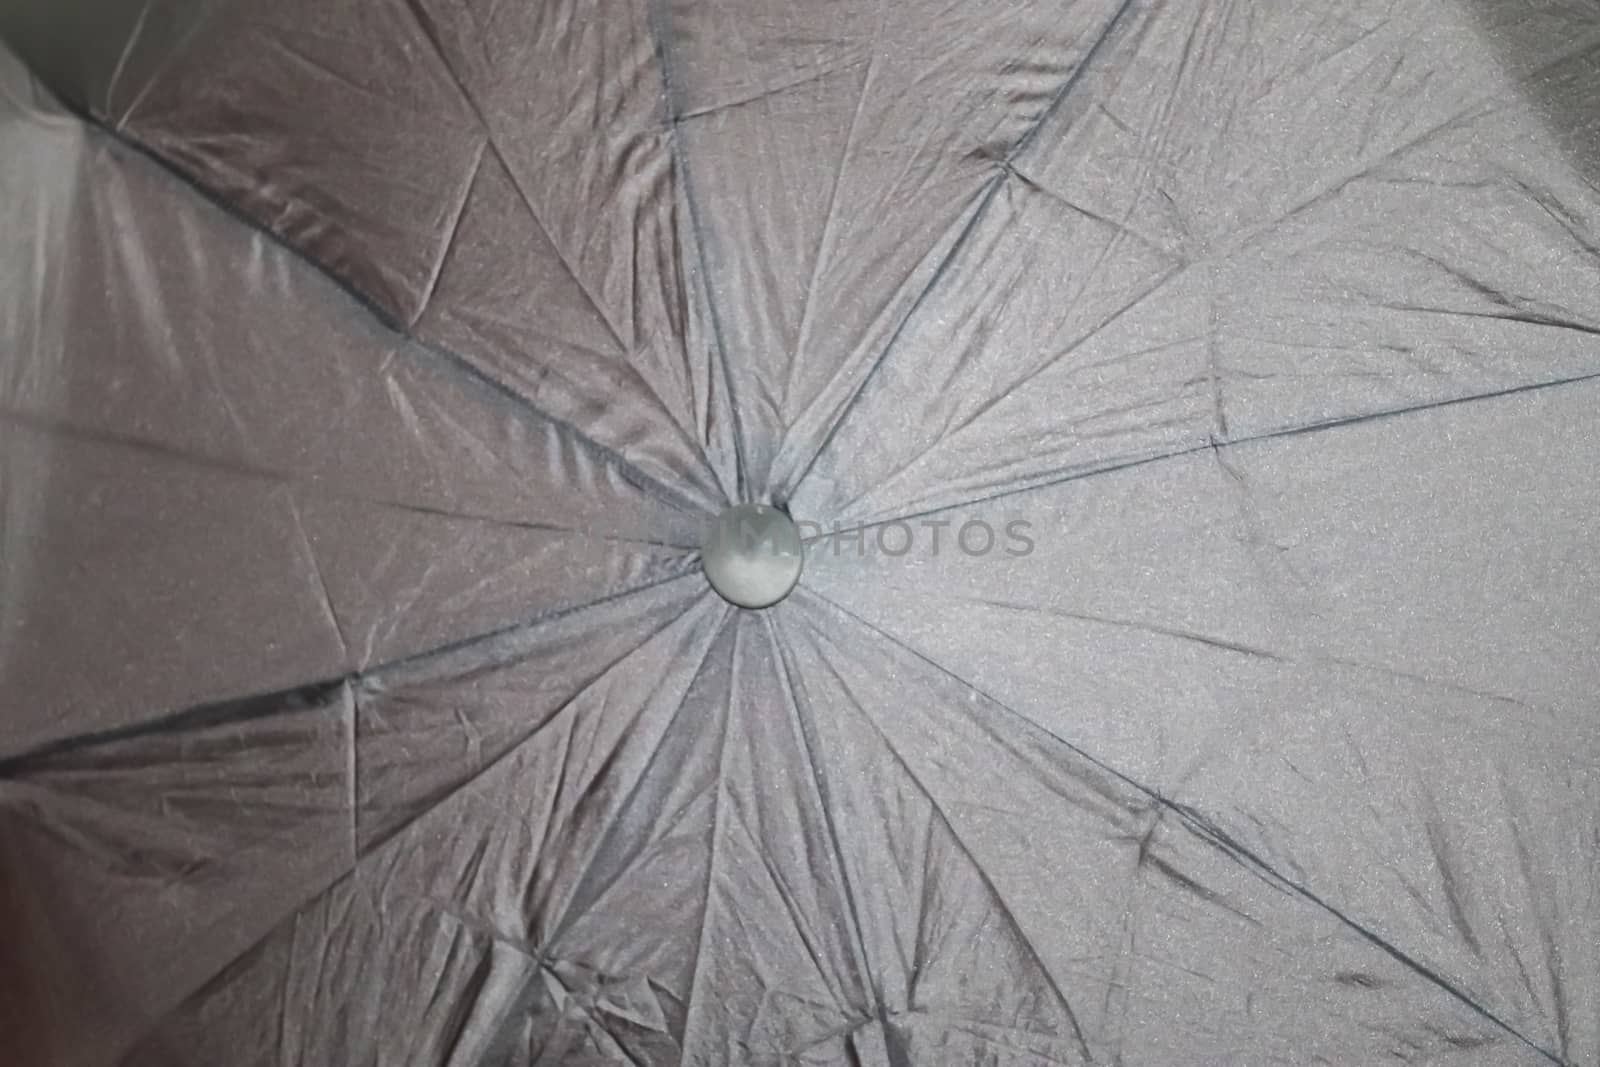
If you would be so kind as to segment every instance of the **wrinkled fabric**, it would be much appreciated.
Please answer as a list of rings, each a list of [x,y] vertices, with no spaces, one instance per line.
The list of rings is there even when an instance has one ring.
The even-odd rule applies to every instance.
[[[1590,0],[924,2],[147,0],[138,5],[0,0],[0,274],[0,1043],[22,1067],[615,1064],[1600,1066],[1600,9]],[[718,511],[742,500],[776,504],[816,531],[797,591],[763,613],[725,605],[700,574],[699,543]]]

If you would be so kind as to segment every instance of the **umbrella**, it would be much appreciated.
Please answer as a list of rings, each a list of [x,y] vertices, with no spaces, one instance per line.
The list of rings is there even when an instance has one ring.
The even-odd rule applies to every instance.
[[[1590,0],[1361,0],[1335,5],[1259,0],[924,0],[903,4],[698,0],[4,1],[0,122],[0,1028],[13,1063],[33,1065],[1033,1064],[1600,1064],[1600,126],[1600,12]]]

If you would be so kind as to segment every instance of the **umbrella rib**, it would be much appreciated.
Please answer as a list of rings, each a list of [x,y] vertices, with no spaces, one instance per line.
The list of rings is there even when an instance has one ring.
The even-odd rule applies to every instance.
[[[857,101],[834,174],[821,233],[813,259],[812,269],[804,292],[799,324],[796,330],[795,350],[791,355],[780,394],[780,410],[786,411],[795,383],[795,378],[802,354],[806,350],[815,306],[816,289],[820,281],[824,263],[831,253],[830,245],[838,212],[838,196],[848,167],[876,67],[878,30],[876,26]]]
[[[372,317],[378,325],[479,385],[487,387],[522,410],[557,429],[624,475],[641,491],[664,504],[692,515],[708,512],[708,503],[687,497],[616,450],[592,438],[575,425],[537,407],[530,400],[448,348],[418,336],[378,302],[283,237],[209,189],[155,149],[107,124],[96,115],[68,102],[62,104],[90,129],[148,160],[206,202],[253,233],[261,235],[341,290]]]
[[[450,787],[428,805],[369,843],[357,856],[357,862],[407,830],[452,797],[471,787],[496,768],[503,765],[525,745],[558,719],[561,713],[602,679],[609,675],[672,625],[680,621],[710,594],[694,599],[663,628],[653,631],[584,680],[554,711],[539,722],[525,735],[515,740],[497,755],[462,781]]]
[[[474,155],[472,164],[462,182],[460,199],[452,212],[449,235],[432,267],[423,292],[418,302],[417,312],[406,322],[407,330],[414,330],[432,304],[447,265],[453,256],[471,200],[473,190],[478,181],[492,146],[492,141],[485,125],[483,139]]]
[[[818,803],[838,868],[852,935],[852,947],[857,957],[858,981],[869,987],[876,1002],[881,1006],[882,994],[873,980],[862,922],[854,889],[852,885],[828,790],[811,736],[812,731],[802,716],[798,691],[795,685],[793,665],[779,634],[775,619],[769,614],[764,620],[774,649],[777,653],[782,669],[778,677],[794,715],[794,724],[802,742]]]
[[[601,302],[581,277],[546,225],[524,190],[521,182],[496,140],[486,115],[451,62],[431,20],[421,6],[421,0],[404,0],[405,6],[417,27],[432,49],[436,59],[483,131],[485,143],[481,148],[473,171],[474,178],[487,152],[492,152],[511,178],[513,187],[526,208],[533,223],[554,253],[559,264],[593,310],[620,354],[627,354],[629,346]],[[465,196],[456,217],[458,230],[461,216],[465,211],[467,197]],[[433,281],[442,270],[444,256],[442,256]]]
[[[380,321],[422,350],[432,354],[467,377],[484,385],[510,400],[517,406],[572,437],[574,441],[594,453],[598,458],[614,467],[645,494],[672,508],[692,514],[705,513],[709,509],[704,502],[696,501],[641,468],[622,453],[592,438],[572,423],[551,414],[536,406],[531,400],[453,351],[410,334],[393,322],[375,305],[368,305]]]
[[[560,709],[537,725],[531,733],[518,741],[427,809],[412,817],[364,851],[355,855],[351,865],[281,916],[261,934],[219,967],[213,976],[190,991],[171,1009],[161,1016],[141,1040],[145,1040],[156,1032],[162,1023],[223,978],[228,971],[279,933],[296,922],[305,911],[351,880],[360,870],[361,861],[435,808],[445,799],[469,787],[496,766],[501,765],[514,752],[558,717]],[[591,677],[563,703],[564,708],[595,683]],[[637,651],[643,644],[626,652],[601,672],[601,676]],[[614,600],[651,587],[643,586],[607,599]],[[338,689],[350,685],[349,680],[339,679],[333,686]],[[0,780],[3,780],[6,763],[0,763]],[[680,620],[695,604],[691,605],[676,617]],[[658,630],[647,637],[645,643],[662,631]],[[675,578],[650,584],[661,585]]]
[[[122,129],[160,81],[189,50],[202,31],[219,12],[233,6],[221,0],[213,0],[191,24],[185,28],[166,55],[158,63],[116,122],[116,131]],[[111,95],[122,72],[122,66],[131,55],[140,29],[144,25],[151,3],[147,2],[130,39],[124,47],[123,63],[119,63],[117,77],[107,86],[105,100],[108,110],[112,103]]]
[[[697,454],[725,494],[727,488],[720,485],[720,477],[706,450],[678,420],[654,384],[627,359],[628,349],[617,330],[601,311],[598,301],[587,289],[579,278],[575,268],[557,246],[555,238],[540,217],[529,194],[492,133],[486,132],[486,145],[510,176],[512,187],[527,213],[556,254],[564,270],[584,294],[606,325],[618,349],[616,356],[594,352],[563,338],[553,338],[558,342],[604,360],[620,362],[634,377],[651,402],[659,409],[678,438]],[[573,386],[572,378],[547,362],[541,370]]]
[[[948,251],[935,268],[929,279],[900,320],[876,358],[838,408],[820,442],[811,452],[807,460],[796,475],[787,478],[779,497],[783,500],[791,499],[822,456],[831,445],[868,385],[894,349],[908,325],[951,268],[960,253],[971,239],[1005,182],[1006,173],[1002,168],[989,178],[977,199],[977,205]]]
[[[346,675],[287,688],[189,706],[142,722],[74,735],[45,742],[29,749],[0,758],[0,781],[26,775],[38,764],[91,749],[171,733],[196,731],[313,711],[325,711],[337,695],[348,690],[353,676]]]
[[[1485,1020],[1561,1067],[1575,1067],[1556,1053],[1536,1043],[1447,978],[1364,924],[1321,897],[1307,886],[1281,873],[1263,858],[1231,837],[1202,813],[1186,805],[1164,800],[1183,820],[1187,830],[1242,865],[1327,913],[1369,943],[1457,1000]]]
[[[684,579],[696,572],[687,561],[673,573],[590,600],[538,613],[513,623],[389,661],[380,665],[354,672],[347,676],[353,683],[469,650],[479,645],[518,633],[530,632],[538,628],[602,606],[606,606]]]
[[[1224,637],[1176,626],[1165,626],[1138,620],[1070,610],[1063,608],[1035,607],[1016,601],[962,596],[967,602],[1004,611],[1023,613],[1040,612],[1068,620],[1193,643],[1219,651],[1282,662],[1286,661],[1286,656],[1267,648],[1253,646]]]
[[[736,472],[735,501],[742,501],[751,489],[743,423],[729,360],[724,328],[716,295],[716,286],[710,270],[705,228],[694,191],[690,162],[682,137],[683,114],[680,104],[680,87],[676,79],[669,42],[671,34],[670,14],[660,0],[647,0],[646,27],[653,42],[662,81],[663,104],[666,114],[670,151],[681,188],[699,272],[704,288],[706,308],[716,348],[732,431]]]
[[[369,501],[359,497],[347,497],[353,500],[396,509],[413,514],[472,522],[480,522],[488,525],[541,533],[571,534],[601,542],[619,545],[641,545],[683,552],[700,552],[701,546],[647,538],[598,533],[577,527],[545,522],[502,518],[470,512],[376,500]],[[316,491],[315,486],[307,486],[311,491]],[[341,497],[329,494],[334,500]]]
[[[866,724],[874,733],[901,771],[930,804],[930,818],[942,826],[991,896],[1005,922],[1025,948],[1063,1009],[1072,1028],[1075,1040],[1086,1061],[1093,1062],[1093,1057],[1076,1012],[1061,986],[1022,927],[1011,907],[955,828],[942,805],[877,722],[868,712],[840,673],[829,664],[830,672]],[[846,611],[826,596],[808,591],[816,599],[842,611]]]
[[[676,706],[646,758],[637,777],[629,787],[627,795],[617,809],[622,812],[631,807],[660,756],[668,737],[674,732],[687,706],[690,694],[715,648],[731,608],[724,608],[723,617],[716,621],[705,640],[705,646],[696,662],[695,667]],[[596,861],[609,844],[617,824],[614,819],[584,862],[584,867],[578,874],[572,893],[559,903],[550,923],[551,932],[544,942],[545,948],[552,948],[560,942],[577,916],[573,906],[582,895],[590,878]],[[609,885],[599,889],[586,905],[591,909],[605,897]]]
[[[1330,915],[1341,924],[1502,1031],[1561,1067],[1574,1067],[1565,1060],[1532,1040],[1441,974],[1314,892],[1311,888],[1278,871],[1268,861],[1234,839],[1196,808],[1170,799],[1157,790],[1095,756],[997,698],[891,632],[875,624],[823,594],[808,589],[809,595],[898,647],[907,654],[977,695],[980,699],[1018,721],[1025,731],[1037,733],[1061,746],[1141,794],[1160,807],[1178,816],[1190,833],[1268,881]]]
[[[88,749],[165,734],[254,721],[303,711],[322,710],[334,694],[375,676],[471,648],[520,631],[527,631],[688,578],[693,571],[682,571],[590,601],[564,607],[375,666],[285,688],[190,705],[139,723],[73,735],[44,743],[18,753],[0,757],[0,781],[26,772],[38,763]]]
[[[797,474],[787,479],[779,497],[785,500],[791,498],[833,441],[869,384],[895,349],[908,326],[969,244],[979,225],[989,212],[1010,175],[1012,162],[1027,149],[1064,103],[1134,6],[1133,0],[1122,0],[1121,4],[1040,114],[997,163],[997,168],[977,197],[976,209],[896,326],[877,356],[833,415],[828,429]]]
[[[617,354],[639,380],[678,436],[696,452],[724,493],[720,475],[706,450],[679,422],[651,382],[627,361],[630,347],[598,298],[584,281],[537,210],[516,169],[501,148],[485,113],[451,62],[433,24],[418,0],[404,0],[409,12],[459,94],[482,128],[485,140],[473,171],[475,177],[487,153],[492,153],[510,179],[511,186],[565,272],[587,301],[617,347]],[[444,265],[445,255],[441,255],[429,293],[429,299]],[[457,229],[464,213],[471,186],[470,180],[457,218]],[[586,351],[581,345],[559,338],[564,344]],[[589,351],[590,355],[610,360],[605,354]],[[452,230],[451,245],[456,237]]]
[[[630,346],[604,309],[599,299],[590,290],[538,211],[519,177],[475,103],[468,96],[468,102],[479,115],[479,121],[483,124],[488,148],[511,178],[511,185],[540,234],[549,245],[562,269],[592,307],[616,348],[616,355],[625,357],[630,350]]]
[[[288,500],[290,512],[305,555],[310,564],[325,611],[339,642],[343,659],[348,662],[352,651],[351,645],[342,622],[335,607],[333,596],[320,560],[317,556],[312,540],[306,527],[299,503],[292,488],[286,488],[284,492]]]
[[[549,936],[540,944],[513,937],[492,925],[483,925],[482,930],[508,945],[513,945],[522,953],[542,964],[549,958],[549,953],[566,932],[571,920],[575,916],[571,912],[571,906],[586,882],[589,878],[589,873],[594,865],[595,858],[601,853],[610,839],[610,832],[606,834],[595,848],[581,873],[579,871],[578,884],[574,889],[573,896],[568,897],[558,911]],[[662,726],[661,735],[657,739],[643,765],[634,784],[630,785],[626,800],[622,801],[620,808],[626,809],[638,794],[640,788],[661,754],[662,744],[677,725],[688,702],[688,694],[693,687],[694,678],[698,678],[705,666],[707,660],[714,649],[718,633],[722,632],[722,621],[718,621],[703,640],[706,648],[702,649],[693,674],[685,687],[685,693],[678,699],[678,703],[667,721],[666,726]],[[541,733],[542,728],[556,719],[560,708],[556,715],[550,715],[549,720],[544,721],[534,733],[517,742],[508,750],[481,771],[460,787],[452,792],[457,792],[464,787],[491,769],[494,764],[509,756],[511,752],[536,734]],[[610,664],[605,670],[587,683],[576,693],[562,705],[563,709],[570,706],[572,701],[590,688],[598,678],[614,670],[616,666],[643,647],[642,645],[630,650]],[[610,882],[595,895],[594,901],[590,901],[590,907],[605,897],[606,890],[617,883]],[[546,844],[549,837],[549,825],[546,825],[546,834],[541,842],[541,847]],[[681,620],[695,605],[691,605],[677,618]],[[446,905],[434,903],[441,909],[445,909]],[[660,634],[659,630],[650,637],[655,637]],[[404,831],[406,827],[401,827],[396,833]],[[389,837],[394,837],[394,832],[390,833]],[[564,773],[557,777],[565,777]],[[555,800],[551,800],[554,807]],[[647,643],[650,638],[645,638]],[[567,745],[571,744],[570,738]],[[565,763],[565,756],[562,761]]]
[[[844,420],[862,393],[867,383],[890,354],[910,320],[969,239],[972,227],[969,223],[888,341],[877,359],[854,391],[845,401],[823,440],[797,475],[789,481],[783,499],[791,497],[832,442]],[[1014,161],[1062,103],[1080,74],[1094,58],[1095,52],[1112,33],[1130,5],[1125,3],[1108,24],[1102,36],[1086,54],[1083,62],[1037,122],[1001,160],[1002,170],[983,193],[974,222],[989,209],[1004,177],[1015,176],[1031,187],[1035,184],[1012,165]],[[1479,117],[1484,102],[1479,101],[1401,145],[1363,163],[1360,168],[1342,178],[1332,186],[1321,190],[1261,229],[1267,231],[1352,181],[1365,175],[1387,160],[1405,152],[1470,118]],[[1209,376],[1214,392],[1214,415],[1224,435],[1227,430],[1214,351],[1207,355],[1211,362]],[[1520,318],[1488,315],[1484,317],[1513,319],[1535,325],[1564,326],[1584,332],[1600,334],[1600,329],[1548,321],[1535,316]],[[1410,308],[1401,310],[1425,311],[1429,309]]]
[[[1072,340],[1063,348],[991,394],[979,407],[948,429],[942,430],[937,438],[921,451],[911,456],[886,475],[860,490],[840,506],[840,511],[846,511],[864,498],[881,491],[922,461],[946,445],[1012,396],[1020,389],[1051,369],[1100,335],[1105,330],[1167,288],[1172,282],[1185,274],[1187,265],[1179,265],[1162,272],[1147,286]]]
[[[1111,464],[1000,490],[954,503],[870,520],[843,531],[831,532],[829,536],[869,530],[891,523],[912,521],[953,510],[968,508],[1096,477],[1207,452],[1314,434],[1368,423],[1388,420],[1422,412],[1600,381],[1600,370],[1540,382],[1322,420],[1224,440],[1212,438],[1190,446],[1156,454],[1135,457]]]
[[[687,1046],[706,998],[697,994],[714,906],[717,899],[717,869],[723,800],[726,783],[726,757],[735,720],[734,702],[739,680],[739,650],[740,629],[735,618],[725,721],[718,744],[706,877],[698,933],[689,974],[681,1047]],[[683,1058],[689,1059],[686,1049]]]
[[[163,442],[83,427],[65,420],[0,406],[0,422],[7,422],[26,430],[88,443],[135,450],[169,461],[184,463],[241,477],[272,482],[289,489],[328,500],[353,503],[415,515],[449,519],[504,528],[556,534],[570,534],[587,539],[619,545],[642,545],[685,552],[697,552],[701,546],[643,537],[632,537],[591,531],[578,526],[497,516],[474,511],[458,510],[337,490],[313,481],[296,478],[270,467],[181,449]]]

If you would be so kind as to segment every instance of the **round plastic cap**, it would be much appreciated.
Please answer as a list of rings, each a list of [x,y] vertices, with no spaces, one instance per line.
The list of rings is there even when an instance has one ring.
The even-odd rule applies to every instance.
[[[742,504],[725,509],[718,517],[702,547],[702,564],[709,583],[724,599],[737,606],[750,609],[766,608],[784,599],[794,588],[802,571],[804,546],[794,521],[782,511],[764,504]]]

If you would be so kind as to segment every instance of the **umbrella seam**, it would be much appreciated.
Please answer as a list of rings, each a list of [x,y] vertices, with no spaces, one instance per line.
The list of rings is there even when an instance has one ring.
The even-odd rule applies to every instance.
[[[866,724],[873,732],[900,769],[927,801],[930,807],[929,818],[941,824],[995,903],[1003,919],[1041,972],[1067,1016],[1080,1050],[1086,1060],[1092,1063],[1094,1058],[1076,1012],[1054,974],[1045,963],[1036,946],[1023,930],[1015,914],[989,875],[978,862],[970,848],[957,832],[945,809],[874,718],[866,712],[865,707],[839,672],[830,666],[830,672]],[[810,592],[811,596],[828,606],[839,607],[835,602],[821,594]],[[878,1007],[882,1011],[881,997]]]
[[[1096,59],[1102,47],[1110,40],[1134,5],[1134,0],[1123,1],[1039,116],[997,163],[997,169],[977,198],[977,207],[950,248],[886,341],[882,350],[838,409],[821,441],[797,474],[786,478],[778,497],[785,501],[792,498],[821,456],[829,447],[868,385],[896,347],[907,327],[959,257],[995,201],[1008,176],[1008,165],[1028,147],[1043,128],[1057,112]]]
[[[1052,740],[1179,816],[1191,833],[1267,881],[1329,914],[1363,939],[1515,1039],[1561,1067],[1576,1067],[1551,1051],[1538,1044],[1439,973],[1316,894],[1313,890],[1281,873],[1256,854],[1232,838],[1199,810],[1169,798],[1158,790],[1121,771],[1031,719],[900,638],[819,592],[808,591],[812,597],[878,634],[944,676],[965,687],[992,706],[999,708],[1030,730]]]
[[[93,430],[62,419],[0,406],[0,421],[46,435],[57,435],[81,442],[136,449],[161,458],[220,471],[238,477],[268,481],[303,494],[309,494],[325,500],[358,504],[406,513],[529,531],[572,535],[605,543],[649,546],[683,552],[698,552],[701,546],[646,538],[600,533],[579,527],[457,510],[334,489],[316,482],[296,478],[281,470],[243,460],[234,460],[175,447],[167,443],[128,435]]]
[[[284,237],[207,188],[159,150],[112,127],[93,113],[64,100],[61,105],[80,119],[90,129],[145,158],[202,199],[251,232],[265,237],[342,291],[387,331],[435,357],[444,365],[501,395],[515,406],[560,431],[629,478],[640,491],[673,508],[693,515],[709,513],[709,503],[686,497],[618,451],[589,436],[572,423],[548,413],[503,382],[491,376],[451,349],[413,334],[387,308]]]
[[[407,325],[408,330],[415,330],[430,308],[449,261],[455,249],[472,195],[491,145],[486,126],[484,136],[463,181],[460,199],[453,212],[449,235],[435,260],[418,303],[416,312],[411,316]]]
[[[148,79],[120,115],[108,129],[119,135],[137,109],[172,68],[189,50],[193,43],[219,12],[234,6],[226,0],[216,0],[186,29],[167,54],[152,71]],[[111,90],[116,86],[112,83],[108,85],[106,94],[107,120],[110,123]],[[131,39],[126,46],[130,54],[135,41]],[[99,125],[99,121],[95,119],[92,124]]]
[[[598,298],[583,280],[537,211],[517,171],[501,148],[486,114],[451,62],[419,0],[405,0],[406,8],[433,50],[441,66],[483,131],[485,141],[473,169],[473,178],[469,180],[450,240],[438,261],[429,290],[412,322],[413,327],[424,316],[465,212],[473,181],[483,162],[485,152],[491,152],[510,179],[510,183],[534,224],[568,276],[591,306],[617,348],[615,356],[593,352],[573,342],[562,340],[564,344],[605,360],[617,360],[633,371],[674,431],[699,457],[725,497],[728,491],[707,450],[681,425],[655,387],[628,359],[632,346],[625,340]],[[543,370],[571,383],[571,379],[546,364]]]
[[[846,530],[831,532],[828,536],[862,531],[897,522],[907,522],[948,511],[974,506],[1148,465],[1191,456],[1205,452],[1324,432],[1431,410],[1509,397],[1567,386],[1600,381],[1600,371],[1557,379],[1318,421],[1225,440],[1210,439],[1185,448],[1132,458],[1123,461],[940,506],[869,521]]]
[[[682,717],[695,683],[700,678],[721,634],[729,609],[724,608],[722,617],[716,620],[704,638],[705,645],[675,707],[645,759],[638,776],[629,787],[628,793],[618,810],[623,810],[633,803],[665,745],[666,740]],[[560,902],[550,924],[550,932],[543,945],[545,951],[553,950],[569,930],[571,922],[576,917],[571,910],[577,896],[589,880],[600,853],[610,843],[611,835],[609,826],[578,873],[571,893]],[[587,904],[591,909],[602,900],[610,884],[600,889]],[[707,598],[703,597],[685,610],[685,614]]]
[[[350,866],[280,917],[250,944],[220,965],[211,977],[199,983],[170,1010],[154,1021],[148,1031],[133,1042],[134,1046],[158,1034],[161,1026],[195,999],[214,987],[236,965],[286,930],[294,929],[307,909],[316,906],[340,887],[349,883],[360,873],[363,861],[451,797],[468,788],[557,718],[561,710],[594,684],[595,679],[589,679],[528,735],[520,740],[425,809],[355,856]],[[663,631],[657,630],[648,635],[643,642],[617,660],[625,659]],[[701,600],[697,599],[677,615],[673,621],[681,619]],[[8,761],[0,761],[0,781],[4,778]],[[340,680],[339,686],[350,687],[350,681]],[[352,687],[352,707],[356,701]],[[647,586],[630,592],[643,591]]]
[[[703,283],[706,308],[717,349],[733,437],[736,484],[732,499],[742,502],[751,489],[747,467],[747,445],[732,373],[729,363],[724,329],[717,301],[715,280],[710,270],[705,229],[694,192],[689,157],[683,141],[679,98],[681,91],[675,79],[669,43],[671,30],[670,15],[659,0],[645,0],[647,32],[653,41],[661,76],[668,131],[667,137],[682,193],[692,239],[695,246],[699,274]]]
[[[779,397],[779,412],[787,412],[802,354],[807,347],[817,286],[820,281],[824,260],[830,251],[830,243],[837,217],[838,198],[876,67],[878,27],[875,27],[857,104],[853,112],[831,186],[822,229],[818,242],[809,279],[805,288],[799,324],[796,330],[795,349],[790,358]]]
[[[709,852],[698,935],[689,974],[681,1050],[686,1049],[696,1029],[694,1025],[699,1007],[705,1003],[705,997],[695,995],[702,973],[702,965],[714,907],[720,896],[716,891],[719,832],[726,775],[726,761],[730,736],[734,727],[734,694],[738,687],[740,629],[737,616],[730,611],[721,623],[725,628],[731,619],[734,626],[725,715],[717,752]]]
[[[778,676],[794,713],[794,724],[805,748],[810,774],[838,869],[847,908],[851,922],[852,944],[859,973],[855,976],[872,994],[876,1003],[881,1005],[883,998],[871,965],[855,891],[846,864],[844,852],[831,805],[831,797],[812,742],[810,724],[802,719],[800,699],[794,681],[793,665],[784,643],[778,640],[779,635],[776,620],[770,615],[764,620],[782,669]]]
[[[142,738],[236,722],[247,722],[300,712],[321,710],[321,702],[342,688],[358,686],[367,680],[416,663],[466,650],[479,644],[522,631],[527,631],[691,577],[693,570],[686,570],[594,600],[536,615],[521,621],[367,668],[348,672],[334,677],[258,693],[193,704],[138,723],[59,738],[0,758],[0,781],[27,773],[33,765],[83,750]]]

